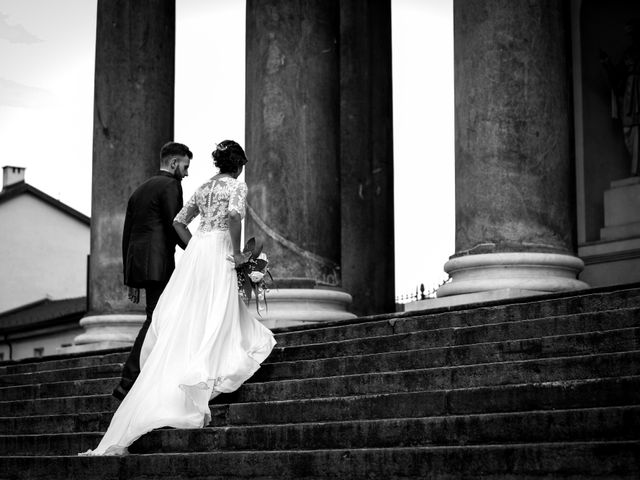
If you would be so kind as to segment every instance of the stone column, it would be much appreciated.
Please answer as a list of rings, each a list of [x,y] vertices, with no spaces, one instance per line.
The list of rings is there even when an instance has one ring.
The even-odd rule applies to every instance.
[[[79,322],[87,331],[75,339],[76,349],[93,349],[132,344],[144,319],[144,296],[138,306],[129,302],[123,283],[121,237],[128,198],[135,188],[159,169],[159,150],[164,143],[173,139],[174,94],[175,12],[175,0],[98,0],[95,79],[91,230],[91,252],[89,272],[89,315]]]
[[[360,315],[366,315],[393,312],[395,307],[394,248],[394,209],[391,32],[391,0],[351,0],[340,4],[340,149],[341,175],[341,261],[343,286],[353,297],[352,311]]]
[[[584,264],[574,254],[575,247],[574,178],[573,170],[569,62],[568,58],[566,4],[553,0],[455,0],[454,7],[456,142],[456,252],[444,267],[453,280],[438,291],[438,296],[445,296],[500,291],[499,296],[510,296],[584,288],[586,284],[575,279]]]
[[[340,259],[340,205],[339,150],[340,126],[339,103],[339,9],[337,0],[247,0],[246,149],[249,160],[246,170],[246,180],[249,186],[246,237],[255,236],[270,256],[272,273],[279,289],[270,291],[269,312],[263,312],[265,324],[272,327],[310,321],[330,320],[351,317],[345,310],[351,296],[337,289],[341,284]]]

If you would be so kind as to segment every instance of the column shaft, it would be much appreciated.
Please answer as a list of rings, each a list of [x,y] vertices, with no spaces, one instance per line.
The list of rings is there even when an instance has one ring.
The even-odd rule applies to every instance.
[[[466,0],[455,2],[455,9],[456,201],[456,253],[464,252],[488,243],[493,244],[492,251],[548,251],[568,253],[574,251],[573,172],[571,150],[570,97],[564,4],[553,0]]]
[[[247,5],[247,49],[246,148],[249,159],[246,171],[249,211],[246,222],[247,236],[255,236],[262,242],[272,261],[272,274],[286,286],[286,279],[297,278],[339,286],[340,238],[339,140],[339,95],[338,2],[334,0],[248,0]]]
[[[395,294],[394,267],[394,219],[392,89],[391,36],[391,0],[354,0],[340,3],[340,129],[341,195],[341,259],[343,287],[353,295],[352,311],[361,315],[390,312],[394,310]]]
[[[270,267],[278,288],[269,292],[269,310],[262,313],[262,320],[269,328],[310,322],[338,320],[354,317],[346,309],[352,298],[341,290],[340,251],[340,112],[339,2],[335,0],[247,0],[246,148],[249,160],[246,170],[246,179],[249,187],[246,226],[246,237],[256,236],[270,256]]]
[[[456,254],[445,268],[453,277],[453,283],[443,287],[439,294],[465,293],[464,282],[456,281],[456,273],[469,269],[465,274],[474,277],[467,286],[472,289],[523,288],[530,284],[535,291],[551,291],[587,286],[575,280],[575,275],[582,267],[581,261],[573,256],[575,224],[569,65],[568,58],[566,4],[553,0],[458,0],[454,2],[456,177]],[[460,257],[494,253],[501,256],[467,260]],[[490,280],[497,267],[505,281]]]
[[[110,314],[131,311],[133,306],[128,300],[123,284],[121,238],[127,199],[135,188],[159,169],[159,148],[173,137],[175,24],[175,0],[99,0],[97,26],[95,84],[91,238],[90,287],[89,301],[91,314]]]

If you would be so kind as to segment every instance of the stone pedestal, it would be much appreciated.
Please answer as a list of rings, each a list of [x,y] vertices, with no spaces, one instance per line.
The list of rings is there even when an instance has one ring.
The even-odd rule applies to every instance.
[[[74,339],[74,345],[70,347],[66,347],[60,351],[64,353],[72,353],[113,348],[129,346],[133,344],[142,324],[145,319],[145,315],[127,314],[112,314],[110,315],[97,315],[84,317],[80,322],[80,326],[84,327],[85,332]]]
[[[439,297],[483,291],[518,289],[548,292],[586,287],[586,283],[575,280],[582,264],[574,255],[574,212],[570,114],[570,93],[566,54],[565,9],[560,1],[456,0],[454,4],[456,139],[456,252],[446,266],[453,279],[438,292]]]
[[[271,272],[279,286],[282,303],[289,298],[291,303],[286,309],[295,309],[297,318],[314,318],[318,321],[335,319],[335,315],[318,316],[316,307],[302,308],[306,303],[300,299],[310,293],[306,288],[295,287],[295,282],[289,286],[298,290],[285,293],[283,285],[290,284],[290,279],[302,279],[313,286],[321,285],[335,287],[341,286],[340,255],[339,86],[339,10],[337,0],[310,0],[299,2],[283,0],[248,0],[247,5],[246,147],[249,162],[246,167],[246,180],[249,187],[245,237],[255,237],[269,256]],[[347,319],[351,316],[343,306],[342,316]]]
[[[74,341],[86,348],[110,345],[115,341],[119,343],[132,343],[144,318],[144,296],[138,306],[130,303],[123,283],[121,237],[128,198],[135,188],[159,169],[159,152],[162,145],[173,138],[174,95],[175,0],[160,0],[137,2],[122,0],[99,0],[98,7],[96,49],[91,231],[91,251],[89,271],[89,316],[80,322],[88,330]]]
[[[249,308],[266,327],[271,328],[285,327],[337,320],[343,320],[357,317],[348,313],[346,309],[352,301],[351,296],[342,290],[317,288],[313,289],[275,289],[267,292],[267,300],[266,307],[264,301],[260,300],[259,310],[257,310],[254,298],[250,303]]]
[[[611,241],[633,238],[640,238],[640,177],[631,177],[611,182],[611,187],[604,192],[604,221],[605,227],[600,230],[600,240]]]
[[[437,293],[437,297],[446,297],[454,295],[473,294],[500,290],[511,296],[514,291],[529,295],[579,289],[588,287],[585,283],[576,279],[584,266],[583,262],[575,256],[549,253],[523,252],[510,252],[506,253],[484,254],[471,255],[453,258],[446,263],[444,268],[453,280],[440,288]]]

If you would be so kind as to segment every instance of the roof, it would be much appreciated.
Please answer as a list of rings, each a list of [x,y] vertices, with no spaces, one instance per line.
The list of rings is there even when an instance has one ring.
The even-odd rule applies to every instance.
[[[83,317],[87,310],[86,297],[79,297],[70,299],[54,300],[46,298],[5,312],[0,315],[0,334],[6,335],[7,334],[78,321]]]
[[[0,193],[0,204],[26,193],[30,194],[43,201],[53,207],[75,218],[85,224],[90,226],[90,217],[87,216],[36,188],[23,181],[5,187]]]

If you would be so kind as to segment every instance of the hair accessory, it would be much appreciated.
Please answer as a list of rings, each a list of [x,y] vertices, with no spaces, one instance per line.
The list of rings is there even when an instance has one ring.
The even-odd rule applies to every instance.
[[[216,144],[216,150],[223,151],[225,151],[228,147],[228,145],[226,145]]]

